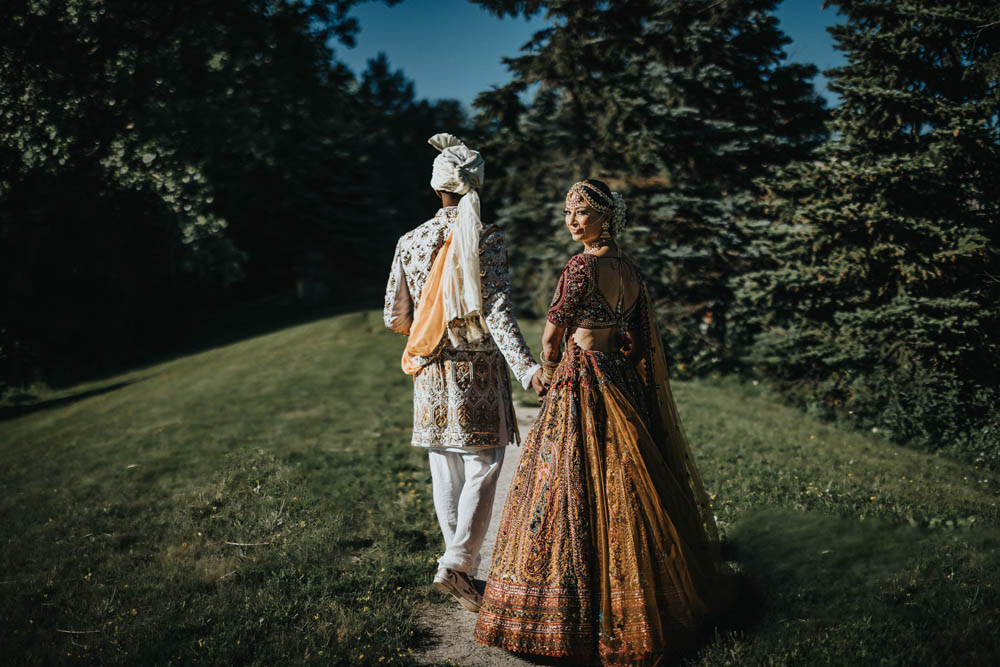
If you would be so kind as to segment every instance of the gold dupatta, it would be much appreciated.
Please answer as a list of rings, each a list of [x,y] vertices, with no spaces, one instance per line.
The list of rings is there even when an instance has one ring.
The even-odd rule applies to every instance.
[[[591,457],[595,526],[607,526],[595,531],[600,596],[598,651],[605,665],[645,665],[657,663],[657,653],[683,650],[705,618],[726,608],[731,587],[725,582],[727,569],[721,557],[717,530],[710,504],[680,421],[670,387],[665,356],[646,289],[631,333],[633,348],[627,356],[644,384],[647,411],[633,404],[613,382],[602,388],[602,399],[607,420],[604,443],[588,443],[587,448],[603,454]],[[636,511],[628,521],[642,524],[624,530],[623,515]],[[635,569],[625,577],[620,570],[622,564]],[[594,416],[583,414],[584,424]],[[614,469],[628,469],[627,476]],[[649,413],[648,423],[640,414]]]
[[[659,417],[659,425],[665,437],[663,443],[678,469],[687,477],[692,499],[696,503],[698,516],[711,548],[713,564],[722,566],[719,551],[719,539],[714,516],[701,476],[691,454],[691,447],[682,426],[670,385],[666,356],[658,330],[651,301],[647,292],[645,296],[645,316],[649,333],[649,362],[652,366],[652,380],[647,380],[653,417]]]

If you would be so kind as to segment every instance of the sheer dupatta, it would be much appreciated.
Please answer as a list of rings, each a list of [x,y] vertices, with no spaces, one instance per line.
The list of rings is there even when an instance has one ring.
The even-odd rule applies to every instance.
[[[642,292],[640,310],[635,319],[636,325],[630,333],[634,348],[627,355],[646,386],[650,414],[653,420],[652,428],[660,430],[657,440],[666,463],[678,475],[687,480],[689,494],[685,494],[694,504],[699,525],[704,533],[703,547],[706,566],[721,573],[728,573],[728,569],[723,565],[719,549],[719,539],[714,516],[701,476],[691,454],[691,448],[681,422],[670,386],[666,356],[656,322],[650,297],[644,286]]]
[[[631,347],[626,356],[641,380],[643,397],[629,397],[612,382],[601,387],[606,421],[603,443],[592,441],[586,444],[591,491],[595,496],[592,508],[597,561],[595,591],[599,594],[598,651],[604,665],[655,665],[663,655],[681,652],[697,641],[697,631],[705,618],[727,606],[726,567],[720,556],[718,534],[708,498],[681,425],[669,383],[666,360],[653,316],[652,305],[644,287],[630,326]],[[635,400],[645,400],[646,406],[633,404]]]

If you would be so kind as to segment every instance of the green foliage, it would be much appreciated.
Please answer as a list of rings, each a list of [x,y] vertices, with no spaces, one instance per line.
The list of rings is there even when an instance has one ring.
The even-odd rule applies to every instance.
[[[540,11],[544,7],[546,0],[474,0],[479,4],[491,12],[499,17],[509,16],[516,17],[522,14],[528,17]]]
[[[0,316],[0,390],[79,364],[83,375],[113,368],[183,337],[222,302],[298,291],[304,300],[321,301],[355,294],[353,281],[382,282],[396,236],[429,216],[436,202],[424,179],[388,183],[403,168],[429,173],[426,139],[444,124],[461,133],[464,120],[455,102],[415,102],[411,87],[381,58],[358,80],[334,59],[329,43],[350,43],[358,25],[346,15],[355,0],[317,1],[214,2],[207,8],[186,3],[79,0],[6,4],[0,24],[0,279],[4,291]]]
[[[773,221],[754,239],[770,265],[735,279],[738,309],[729,329],[746,348],[746,361],[817,413],[833,415],[931,451],[942,450],[994,466],[1000,465],[1000,385],[1000,353],[995,332],[1000,331],[1000,202],[994,180],[1000,166],[1000,92],[990,67],[1000,49],[1000,14],[978,2],[910,3],[835,2],[848,22],[831,29],[849,64],[829,72],[830,87],[844,98],[830,125],[834,136],[810,161],[794,164],[765,180],[764,206]]]
[[[752,180],[774,166],[805,155],[823,136],[823,106],[809,82],[816,68],[786,62],[783,48],[789,41],[778,29],[772,0],[736,3],[681,0],[593,2],[552,2],[544,3],[553,27],[537,34],[518,57],[507,60],[514,79],[508,86],[481,94],[476,103],[482,112],[478,120],[492,160],[503,172],[491,178],[487,203],[497,206],[494,218],[511,238],[513,276],[526,308],[538,314],[547,305],[558,270],[573,251],[560,219],[565,192],[571,183],[589,175],[603,178],[625,195],[632,221],[624,246],[643,268],[653,287],[662,328],[682,375],[719,368],[731,360],[724,327],[732,299],[727,280],[755,263],[747,237],[758,216],[754,208]],[[509,11],[520,3],[482,2],[496,12]]]

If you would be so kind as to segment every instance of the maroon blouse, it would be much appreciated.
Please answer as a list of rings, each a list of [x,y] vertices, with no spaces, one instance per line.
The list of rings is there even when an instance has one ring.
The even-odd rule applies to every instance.
[[[598,288],[598,256],[581,253],[572,257],[567,263],[561,274],[547,317],[550,322],[559,327],[570,329],[580,328],[595,329],[618,327],[628,320],[640,299],[636,299],[629,309],[622,315],[622,323],[616,315],[614,307],[609,304]]]

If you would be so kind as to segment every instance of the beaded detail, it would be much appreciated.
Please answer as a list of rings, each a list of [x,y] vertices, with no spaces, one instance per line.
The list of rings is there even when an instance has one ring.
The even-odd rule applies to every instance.
[[[502,233],[496,226],[482,229],[480,241],[480,278],[484,317],[488,330],[481,340],[456,347],[444,335],[438,348],[420,362],[425,368],[414,378],[414,417],[412,445],[425,447],[501,447],[519,440],[510,397],[510,385],[504,359],[521,381],[536,365],[511,310],[509,299],[510,284],[506,249]],[[439,210],[436,216],[403,236],[398,242],[385,294],[384,321],[387,328],[408,335],[414,312],[423,295],[423,289],[433,261],[455,223],[458,207],[446,207]]]
[[[650,312],[650,302],[640,279],[640,295],[629,324],[636,343],[630,352],[583,350],[570,339],[553,376],[540,413],[525,440],[497,531],[490,572],[473,636],[478,642],[516,652],[567,658],[577,663],[593,664],[596,657],[604,667],[656,667],[673,663],[694,645],[706,616],[726,609],[727,570],[719,555],[717,534],[708,498],[689,452],[663,370],[665,360]],[[587,260],[576,256],[568,269],[586,273]]]
[[[598,329],[616,327],[621,328],[633,315],[637,301],[621,316],[621,321],[597,287],[598,257],[585,253],[581,253],[571,258],[562,272],[549,309],[547,319],[555,325],[567,329],[585,328],[590,329]]]
[[[611,206],[611,202],[604,204],[597,202],[592,195],[595,194],[603,198],[604,194],[582,182],[578,182],[571,187],[567,194],[566,202],[568,206],[573,207],[587,205],[598,212],[604,212]]]

